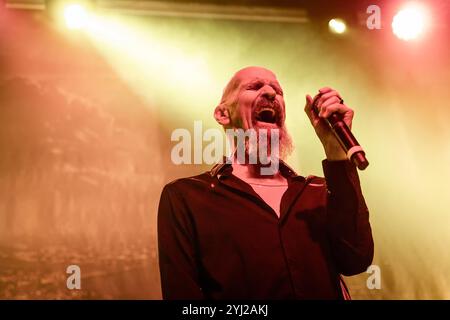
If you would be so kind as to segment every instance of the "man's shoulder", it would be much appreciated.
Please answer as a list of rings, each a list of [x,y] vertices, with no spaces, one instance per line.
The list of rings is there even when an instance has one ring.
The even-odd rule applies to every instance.
[[[308,185],[312,187],[326,187],[326,181],[324,177],[317,176],[313,175],[311,175],[307,177]]]
[[[204,186],[208,186],[212,183],[212,179],[213,179],[209,171],[208,171],[197,175],[179,178],[173,180],[167,183],[164,187],[164,189],[177,190],[184,190],[187,188],[196,188]]]
[[[280,172],[281,172],[283,176],[287,177],[289,176],[294,178],[295,179],[300,179],[304,181],[305,181],[307,186],[317,187],[326,186],[326,181],[324,177],[313,175],[304,176],[297,174],[295,170],[284,161],[280,161]]]

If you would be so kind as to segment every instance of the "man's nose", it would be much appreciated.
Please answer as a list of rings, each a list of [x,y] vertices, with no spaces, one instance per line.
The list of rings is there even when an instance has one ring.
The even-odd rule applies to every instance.
[[[262,96],[263,96],[267,99],[271,101],[273,101],[274,100],[276,96],[276,92],[275,91],[271,86],[267,85],[266,85],[262,88],[263,90]]]

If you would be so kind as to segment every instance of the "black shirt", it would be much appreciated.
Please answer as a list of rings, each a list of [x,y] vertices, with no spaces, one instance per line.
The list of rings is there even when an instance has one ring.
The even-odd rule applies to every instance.
[[[297,175],[286,165],[280,161],[280,172],[288,179],[288,188],[281,199],[281,213],[279,218],[271,207],[245,182],[232,174],[232,166],[228,164],[216,165],[211,171],[193,177],[180,179],[166,185],[161,194],[158,216],[158,233],[159,259],[163,298],[168,299],[341,299],[340,274],[349,276],[364,272],[371,263],[373,256],[373,243],[368,211],[360,187],[357,171],[349,161],[331,161],[323,160],[324,178],[310,176],[306,178]]]

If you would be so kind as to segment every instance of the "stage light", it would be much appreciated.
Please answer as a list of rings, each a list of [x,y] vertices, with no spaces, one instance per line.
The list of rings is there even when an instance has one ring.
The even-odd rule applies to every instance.
[[[392,23],[392,29],[394,34],[400,39],[407,41],[419,38],[423,34],[425,30],[427,25],[428,15],[426,9],[416,4],[411,4],[399,11],[394,17]]]
[[[66,26],[70,29],[81,29],[85,27],[88,23],[89,15],[87,10],[82,4],[73,3],[65,6],[63,10],[64,19]]]
[[[341,19],[334,18],[330,20],[328,24],[329,28],[332,33],[341,34],[343,34],[346,30],[347,29],[345,21],[344,21]]]

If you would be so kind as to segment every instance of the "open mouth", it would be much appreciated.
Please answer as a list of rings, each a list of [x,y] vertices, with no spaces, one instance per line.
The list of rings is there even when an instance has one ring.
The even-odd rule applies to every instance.
[[[261,122],[272,124],[277,124],[279,121],[279,117],[278,112],[274,109],[270,107],[262,107],[255,111],[254,118],[256,121]]]

